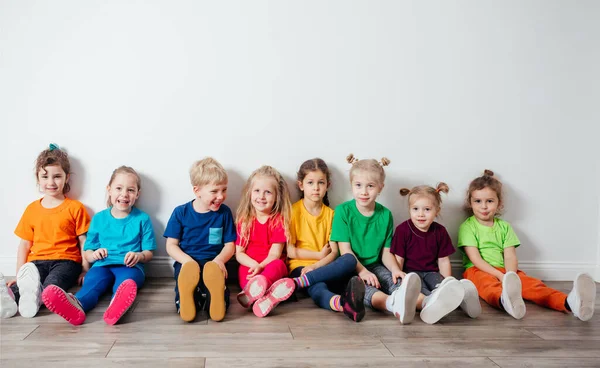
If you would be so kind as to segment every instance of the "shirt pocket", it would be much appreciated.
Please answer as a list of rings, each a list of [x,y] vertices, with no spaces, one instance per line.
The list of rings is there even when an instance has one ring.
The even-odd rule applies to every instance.
[[[218,244],[222,244],[223,232],[223,228],[221,227],[219,228],[209,228],[209,244],[214,245]]]

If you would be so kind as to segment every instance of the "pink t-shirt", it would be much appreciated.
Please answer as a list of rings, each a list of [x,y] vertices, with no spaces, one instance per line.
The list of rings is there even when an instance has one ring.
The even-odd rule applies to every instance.
[[[273,243],[287,243],[283,222],[280,216],[275,216],[270,218],[265,224],[261,224],[256,218],[252,221],[250,236],[247,242],[241,243],[240,224],[237,225],[237,235],[236,246],[245,246],[245,253],[257,262],[261,262],[267,257]],[[282,259],[285,259],[285,246],[282,254]]]

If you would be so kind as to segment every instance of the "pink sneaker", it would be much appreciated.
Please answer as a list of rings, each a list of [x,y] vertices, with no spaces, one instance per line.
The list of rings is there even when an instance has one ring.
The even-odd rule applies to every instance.
[[[86,316],[81,305],[75,296],[67,292],[55,285],[50,285],[45,288],[42,294],[42,300],[48,309],[54,313],[59,315],[73,325],[80,325],[85,321]]]
[[[116,324],[132,305],[137,295],[137,284],[131,279],[127,279],[119,285],[111,302],[104,314],[104,320],[107,324],[112,325]]]
[[[237,299],[240,304],[245,308],[249,308],[255,301],[263,296],[267,291],[268,285],[268,281],[264,275],[258,275],[249,280],[249,281],[241,292],[237,295]]]
[[[258,317],[264,317],[281,302],[287,300],[293,293],[295,289],[295,284],[293,280],[289,278],[284,278],[273,283],[265,295],[254,303],[253,310],[254,314]]]

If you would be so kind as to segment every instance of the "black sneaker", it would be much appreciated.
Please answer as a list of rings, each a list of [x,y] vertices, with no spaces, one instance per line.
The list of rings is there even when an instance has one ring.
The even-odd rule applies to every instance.
[[[345,315],[356,322],[360,322],[363,318],[365,314],[364,300],[365,290],[365,286],[363,281],[357,276],[353,276],[350,280],[347,285],[344,292],[341,296],[341,300],[340,301]]]

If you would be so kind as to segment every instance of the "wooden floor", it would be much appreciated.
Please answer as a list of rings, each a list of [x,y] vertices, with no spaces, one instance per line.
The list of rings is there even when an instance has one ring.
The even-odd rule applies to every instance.
[[[527,314],[523,320],[517,320],[482,303],[484,312],[477,320],[471,320],[458,309],[435,325],[426,325],[417,316],[411,325],[402,326],[392,315],[369,311],[362,322],[354,323],[342,314],[319,309],[307,298],[281,305],[270,316],[260,319],[233,302],[224,322],[208,321],[204,312],[192,323],[183,323],[175,312],[173,301],[173,281],[169,279],[150,279],[139,293],[134,307],[117,326],[107,326],[101,317],[109,302],[109,295],[91,312],[82,326],[74,327],[44,308],[35,318],[28,319],[17,316],[0,320],[0,367],[24,367],[29,365],[39,367],[85,366],[90,367],[125,366],[148,367],[158,366],[191,367],[436,367],[600,367],[600,312],[587,322],[582,322],[571,316],[527,303]],[[568,292],[572,284],[565,282],[548,282],[550,286]],[[600,295],[595,302],[599,307]]]

